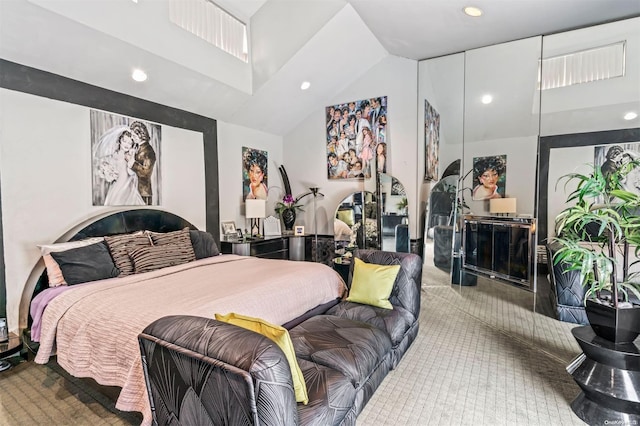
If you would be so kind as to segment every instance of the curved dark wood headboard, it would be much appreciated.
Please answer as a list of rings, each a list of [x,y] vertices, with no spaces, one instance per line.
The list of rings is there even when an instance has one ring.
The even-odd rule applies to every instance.
[[[133,210],[119,211],[100,218],[92,222],[85,226],[67,241],[75,241],[85,239],[91,237],[104,236],[129,233],[141,230],[148,230],[156,232],[169,232],[186,228],[197,229],[194,225],[182,218],[166,211],[155,209],[135,209]],[[46,268],[38,280],[34,288],[31,299],[48,287],[48,278]],[[29,312],[28,321],[28,326],[31,327],[32,319]]]

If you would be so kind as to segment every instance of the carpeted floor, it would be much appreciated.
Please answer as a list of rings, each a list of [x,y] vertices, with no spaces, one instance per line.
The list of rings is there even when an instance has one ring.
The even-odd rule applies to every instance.
[[[534,294],[507,284],[485,279],[478,279],[478,285],[471,287],[451,287],[448,283],[448,274],[432,267],[426,267],[423,276],[422,304],[419,335],[395,371],[390,372],[358,418],[358,425],[584,425],[568,406],[580,390],[565,370],[566,366],[580,351],[570,332],[576,325],[561,322],[534,312]],[[116,425],[139,424],[141,417],[134,413],[122,413],[114,408],[112,400],[85,380],[72,378],[54,364],[44,366],[14,358],[15,367],[0,374],[0,425]]]

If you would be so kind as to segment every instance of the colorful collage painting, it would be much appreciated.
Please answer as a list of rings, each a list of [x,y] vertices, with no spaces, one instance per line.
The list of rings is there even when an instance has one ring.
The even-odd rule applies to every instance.
[[[387,97],[383,96],[344,103],[326,107],[326,144],[328,179],[358,179],[369,178],[377,172],[387,173],[388,140],[387,135]]]

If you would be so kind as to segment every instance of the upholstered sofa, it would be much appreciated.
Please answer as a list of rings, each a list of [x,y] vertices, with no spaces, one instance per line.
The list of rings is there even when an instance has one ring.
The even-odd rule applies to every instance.
[[[139,336],[144,371],[154,419],[157,424],[217,424],[330,425],[352,425],[388,372],[396,367],[418,333],[422,260],[416,254],[360,250],[353,255],[369,264],[400,265],[389,299],[393,310],[343,300],[321,315],[312,316],[289,330],[296,358],[306,384],[309,403],[296,402],[291,370],[283,351],[267,337],[234,325],[208,318],[185,316],[164,317],[150,324]],[[347,285],[352,285],[353,266]]]

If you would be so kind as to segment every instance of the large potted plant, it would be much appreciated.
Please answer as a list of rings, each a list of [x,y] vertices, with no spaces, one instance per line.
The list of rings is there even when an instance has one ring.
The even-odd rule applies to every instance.
[[[554,264],[562,263],[564,269],[579,271],[585,291],[585,309],[590,325],[597,335],[615,343],[631,343],[640,333],[640,278],[637,272],[631,274],[630,269],[637,263],[640,250],[640,196],[628,189],[637,188],[638,182],[629,182],[638,170],[640,163],[636,160],[620,161],[616,168],[608,169],[591,165],[592,170],[590,174],[572,173],[562,176],[558,182],[565,179],[565,190],[570,182],[577,183],[577,187],[568,196],[566,202],[572,205],[562,211],[556,218],[556,236],[554,240],[561,245],[553,258]]]

